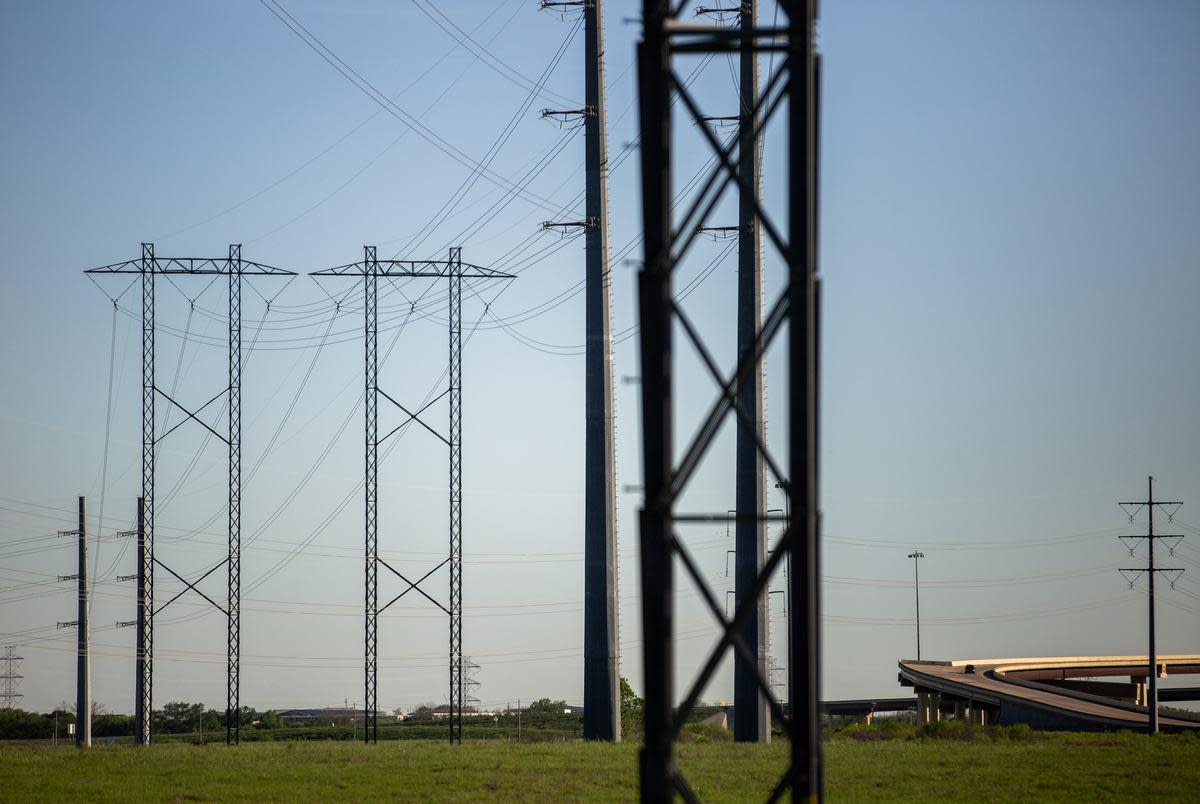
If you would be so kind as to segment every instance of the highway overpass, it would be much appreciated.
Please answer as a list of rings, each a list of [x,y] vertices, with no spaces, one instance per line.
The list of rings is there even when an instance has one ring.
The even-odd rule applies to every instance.
[[[1145,655],[930,661],[900,660],[899,683],[916,691],[919,723],[953,716],[979,723],[1026,724],[1039,729],[1110,731],[1147,728],[1145,683],[1149,673],[1148,660]],[[1181,692],[1160,689],[1160,728],[1165,731],[1200,730],[1200,715],[1161,708],[1162,701],[1195,700],[1196,687]],[[1157,668],[1159,678],[1187,674],[1200,674],[1200,654],[1158,655]]]

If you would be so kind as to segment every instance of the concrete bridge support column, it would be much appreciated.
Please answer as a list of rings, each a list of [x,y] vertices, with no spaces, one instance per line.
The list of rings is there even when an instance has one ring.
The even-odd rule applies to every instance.
[[[918,723],[921,724],[932,722],[936,722],[940,720],[940,695],[933,692],[918,692]]]

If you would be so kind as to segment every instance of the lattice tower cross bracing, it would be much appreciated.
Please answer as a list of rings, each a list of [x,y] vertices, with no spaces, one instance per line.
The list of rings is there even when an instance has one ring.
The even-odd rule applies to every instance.
[[[140,259],[115,263],[85,271],[94,278],[109,275],[132,274],[141,278],[142,375],[142,465],[138,523],[138,565],[135,731],[138,744],[149,745],[152,738],[154,618],[187,591],[195,592],[226,616],[226,740],[231,745],[240,741],[240,710],[241,494],[242,332],[241,295],[245,277],[293,277],[294,272],[243,259],[241,244],[230,245],[227,257],[157,257],[153,243],[142,243]],[[157,444],[185,423],[195,423],[227,446],[228,476],[227,556],[191,582],[177,573],[155,553],[155,498],[156,452]],[[219,392],[193,411],[156,385],[155,337],[156,333],[156,276],[226,276],[228,280],[228,319],[227,384]],[[155,571],[161,568],[185,586],[175,597],[156,607],[154,589]],[[200,589],[199,584],[222,567],[226,569],[227,593],[224,607]],[[159,398],[186,415],[179,423],[160,435],[156,430],[156,404]],[[223,434],[200,417],[200,413],[223,396],[226,401],[226,428]]]
[[[416,592],[449,616],[449,739],[453,744],[461,741],[466,685],[462,640],[462,515],[462,279],[509,280],[514,276],[461,262],[461,248],[451,247],[448,260],[378,260],[376,246],[364,246],[363,260],[315,272],[310,276],[362,278],[364,307],[364,391],[365,433],[364,500],[365,593],[364,610],[364,742],[378,742],[378,616],[410,592]],[[414,581],[379,557],[378,463],[380,446],[412,421],[448,446],[449,548],[447,557]],[[379,278],[439,278],[447,281],[448,315],[448,388],[418,410],[410,410],[379,385],[378,348],[377,285]],[[408,418],[380,438],[378,431],[378,403],[380,397],[400,409]],[[378,605],[378,572],[381,565],[405,584],[403,590],[382,607]],[[442,567],[449,568],[449,599],[444,605],[420,585]],[[448,399],[448,432],[445,436],[421,416],[444,396]]]

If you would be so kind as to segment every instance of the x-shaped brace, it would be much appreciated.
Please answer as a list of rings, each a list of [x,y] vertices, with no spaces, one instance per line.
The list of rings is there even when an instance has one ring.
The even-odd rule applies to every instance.
[[[229,391],[228,387],[219,392],[193,413],[160,389],[155,385],[154,390],[161,395],[169,402],[184,412],[187,416],[201,425],[217,438],[228,445],[228,439],[217,432],[205,422],[196,416],[216,400]],[[155,443],[160,441],[180,427],[188,419],[183,419],[164,434],[155,439]]]
[[[449,441],[443,436],[418,417],[426,410],[449,393],[449,388],[437,397],[430,401],[415,413],[411,412],[404,406],[381,389],[376,387],[376,391],[407,414],[409,418],[394,428],[381,439],[376,442],[376,446],[380,445],[410,421],[415,421],[448,446],[450,446]]]
[[[416,591],[436,606],[441,609],[449,615],[449,611],[445,606],[425,592],[419,585],[427,579],[435,572],[447,564],[450,559],[448,557],[415,582],[413,582],[382,559],[376,560],[406,583],[408,587],[381,608],[376,611],[376,615],[380,614],[404,596],[410,591]]]
[[[182,590],[164,604],[153,611],[151,616],[155,616],[180,597],[190,589],[198,594],[220,611],[228,615],[227,610],[221,606],[197,587],[199,583],[228,562],[228,558],[224,559],[197,579],[194,583],[188,581],[156,558],[153,562],[164,569],[185,585],[185,589]]]

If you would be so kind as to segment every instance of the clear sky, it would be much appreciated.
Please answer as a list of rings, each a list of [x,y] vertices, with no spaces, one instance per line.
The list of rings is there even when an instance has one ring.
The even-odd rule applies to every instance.
[[[115,712],[132,710],[134,633],[111,624],[133,618],[133,551],[127,540],[140,478],[138,291],[116,281],[88,282],[81,269],[137,257],[141,241],[155,241],[159,255],[220,255],[240,241],[244,257],[303,273],[360,259],[362,244],[378,244],[381,256],[430,257],[462,244],[466,261],[520,273],[510,285],[473,285],[464,313],[470,332],[465,361],[465,640],[485,706],[544,696],[582,701],[583,241],[541,232],[540,221],[581,215],[583,133],[539,119],[538,110],[582,105],[583,41],[577,25],[524,3],[406,3],[281,1],[284,8],[396,106],[384,112],[259,3],[0,3],[0,378],[0,641],[22,654],[24,706],[44,710],[74,697],[74,633],[54,625],[73,618],[74,545],[54,531],[72,527],[76,495],[86,494],[94,533],[94,697]],[[1169,563],[1189,570],[1160,606],[1160,651],[1200,651],[1200,430],[1195,423],[1200,291],[1200,6],[1189,2],[825,2],[818,36],[825,68],[821,213],[824,289],[825,686],[829,699],[896,694],[895,660],[915,654],[911,550],[922,549],[922,654],[927,658],[1144,652],[1145,586],[1131,590],[1115,569],[1133,563],[1116,536],[1145,530],[1122,515],[1116,501],[1142,498],[1151,473],[1163,497],[1186,501],[1173,528],[1188,537]],[[335,705],[362,699],[361,300],[351,281],[295,282],[255,281],[245,295],[243,644],[242,701],[257,708]],[[638,395],[634,298],[640,212],[633,49],[637,3],[606,4],[619,486],[640,483]],[[193,578],[223,558],[225,453],[192,424],[161,442],[158,557]],[[420,576],[446,553],[445,449],[426,432],[406,429],[381,467],[381,554]],[[158,381],[196,408],[224,386],[224,288],[195,280],[160,287]],[[444,296],[418,283],[382,286],[383,388],[406,405],[440,394],[446,347]],[[190,593],[162,613],[157,629],[155,701],[188,700],[224,707],[224,620]],[[411,594],[382,617],[379,703],[390,709],[446,700],[445,616]],[[722,359],[733,357],[735,263],[724,242],[704,243],[679,271],[687,306]],[[635,492],[620,495],[622,673],[641,689]],[[732,428],[727,428],[686,501],[704,511],[733,506]],[[686,584],[679,594],[680,680],[693,675],[716,630]],[[707,111],[729,114],[735,65],[715,59],[682,64]],[[680,349],[680,440],[690,432],[712,392],[695,359]],[[717,588],[728,588],[725,527],[694,528],[687,535]],[[770,134],[763,163],[767,204],[782,211],[782,130]],[[682,190],[707,158],[681,117],[675,181]],[[782,450],[785,393],[772,352],[767,382],[770,441]],[[706,693],[712,701],[732,696],[728,665]],[[473,182],[463,157],[488,163],[490,174]],[[767,255],[767,290],[779,290],[778,260]],[[783,608],[774,605],[772,619],[781,664]],[[225,592],[220,571],[202,584],[218,600]],[[160,573],[160,601],[180,590]],[[516,198],[492,181],[526,186]],[[428,587],[445,597],[444,571]],[[400,422],[381,406],[381,428]]]

